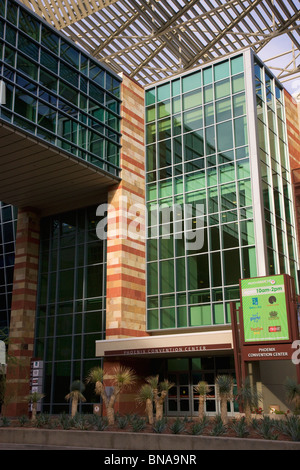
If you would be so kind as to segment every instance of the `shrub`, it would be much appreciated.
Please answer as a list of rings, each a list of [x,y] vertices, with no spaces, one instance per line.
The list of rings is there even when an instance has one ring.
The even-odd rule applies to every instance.
[[[186,427],[185,422],[186,421],[179,418],[178,418],[170,425],[170,429],[173,434],[178,434],[184,432]]]
[[[144,418],[139,417],[132,421],[132,428],[133,432],[138,432],[142,431],[145,427],[146,426],[146,422]]]
[[[214,420],[214,423],[210,434],[213,436],[219,436],[225,434],[227,431],[227,427],[223,422],[223,420],[221,416],[219,415],[217,415]]]
[[[129,420],[127,416],[117,416],[117,424],[120,429],[125,429],[127,426],[129,422]]]
[[[195,435],[199,435],[203,434],[204,431],[208,424],[208,420],[207,417],[204,416],[201,420],[193,424],[191,430],[191,434]]]
[[[96,415],[95,417],[94,424],[94,428],[98,431],[104,431],[108,426],[108,422],[107,418],[99,416]]]
[[[152,428],[155,433],[162,433],[165,429],[167,425],[167,419],[163,418],[159,420],[158,420],[154,423]]]
[[[22,427],[26,425],[27,423],[28,425],[29,420],[28,416],[24,415],[23,415],[18,418],[19,424]]]
[[[249,429],[248,429],[246,417],[243,416],[242,418],[235,420],[232,421],[231,427],[238,437],[243,438],[247,437],[249,434]]]
[[[256,432],[265,439],[272,440],[277,440],[278,438],[278,434],[276,434],[276,421],[267,416],[265,416],[261,419],[257,421],[257,430]]]

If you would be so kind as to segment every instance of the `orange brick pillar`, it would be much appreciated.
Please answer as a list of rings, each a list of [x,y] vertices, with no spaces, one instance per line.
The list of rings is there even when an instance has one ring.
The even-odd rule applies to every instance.
[[[298,261],[300,262],[300,186],[300,104],[285,90],[284,92],[287,133],[289,158],[292,175],[292,182],[295,204],[295,218],[296,226],[295,228],[298,235]]]
[[[31,209],[18,209],[14,275],[9,336],[9,342],[8,355],[9,359],[6,378],[6,390],[4,412],[5,416],[19,416],[28,413],[28,404],[24,401],[24,397],[30,393],[30,364],[33,353],[36,307],[36,301],[38,277],[40,222],[39,216]]]
[[[122,73],[121,97],[122,101],[121,111],[122,119],[121,127],[122,139],[122,148],[120,157],[121,175],[122,180],[119,185],[111,190],[108,195],[107,263],[106,328],[106,339],[131,337],[147,335],[146,330],[146,248],[145,225],[145,160],[144,137],[144,89],[138,84]],[[128,393],[121,396],[116,411],[125,412],[131,408],[129,404],[131,400]],[[121,362],[104,359],[104,370],[110,377],[114,367]],[[128,358],[130,367],[134,368],[132,361]],[[110,379],[106,385],[110,385]]]

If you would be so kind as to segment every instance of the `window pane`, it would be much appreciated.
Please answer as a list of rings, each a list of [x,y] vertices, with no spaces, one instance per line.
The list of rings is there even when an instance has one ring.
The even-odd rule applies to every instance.
[[[226,79],[219,82],[215,83],[215,99],[217,99],[225,97],[229,95],[230,93],[230,83],[229,79]]]
[[[224,121],[230,119],[232,114],[231,111],[231,98],[227,98],[216,102],[216,122]]]
[[[223,151],[229,149],[233,147],[233,138],[232,127],[232,123],[233,122],[229,121],[217,125],[217,135],[218,151]]]
[[[184,76],[182,79],[182,89],[183,93],[184,93],[193,89],[200,87],[202,83],[201,78],[201,71],[199,71],[187,76]]]
[[[193,290],[201,288],[205,288],[209,287],[209,275],[208,256],[206,253],[205,255],[189,256],[188,259],[188,289]]]
[[[204,305],[202,306],[194,306],[190,307],[190,326],[195,326],[210,325],[211,323],[211,306],[209,305]]]
[[[164,261],[160,262],[160,275],[161,293],[166,293],[175,291],[174,290],[174,261],[172,260],[166,260],[168,261]]]
[[[203,127],[203,120],[202,107],[194,110],[185,112],[183,115],[183,132],[187,132],[195,130],[200,128]]]
[[[235,141],[235,144],[237,147],[247,145],[248,143],[247,122],[246,116],[241,118],[238,118],[234,120]]]
[[[228,77],[229,75],[229,60],[227,60],[223,62],[214,66],[214,77],[215,81],[223,79]]]
[[[188,110],[186,109],[192,108],[198,106],[202,104],[202,89],[198,90],[192,91],[183,95],[183,110]]]
[[[241,276],[240,269],[240,263],[239,250],[235,249],[237,250],[233,250],[223,251],[224,269],[224,277],[225,285],[229,285],[236,284],[238,283]]]

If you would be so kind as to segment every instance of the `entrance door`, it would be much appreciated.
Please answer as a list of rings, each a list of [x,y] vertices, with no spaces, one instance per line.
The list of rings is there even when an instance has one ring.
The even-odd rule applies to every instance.
[[[215,415],[220,413],[220,406],[219,402],[216,398],[215,380],[218,375],[228,374],[234,377],[235,373],[232,356],[218,356],[216,357],[176,358],[167,360],[167,379],[175,385],[169,390],[166,406],[167,405],[166,413],[170,416],[196,416],[198,412],[199,397],[193,387],[200,381],[206,381],[210,387],[210,391],[207,395],[205,405],[205,415]],[[228,404],[228,411],[231,415],[236,411],[234,401]]]
[[[190,414],[190,392],[189,373],[185,372],[175,372],[168,375],[168,380],[175,385],[169,390],[167,404],[167,410],[169,415],[174,415]]]

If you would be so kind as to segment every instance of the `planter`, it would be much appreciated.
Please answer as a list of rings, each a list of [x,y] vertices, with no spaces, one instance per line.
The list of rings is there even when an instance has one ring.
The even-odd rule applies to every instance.
[[[65,447],[71,449],[132,450],[154,451],[167,450],[181,452],[180,448],[186,452],[204,450],[300,450],[300,442],[282,441],[271,441],[259,439],[200,436],[185,435],[159,434],[124,432],[96,431],[61,430],[37,429],[15,428],[0,428],[0,443],[28,445],[32,444],[39,445],[45,449],[50,448],[52,449]]]

